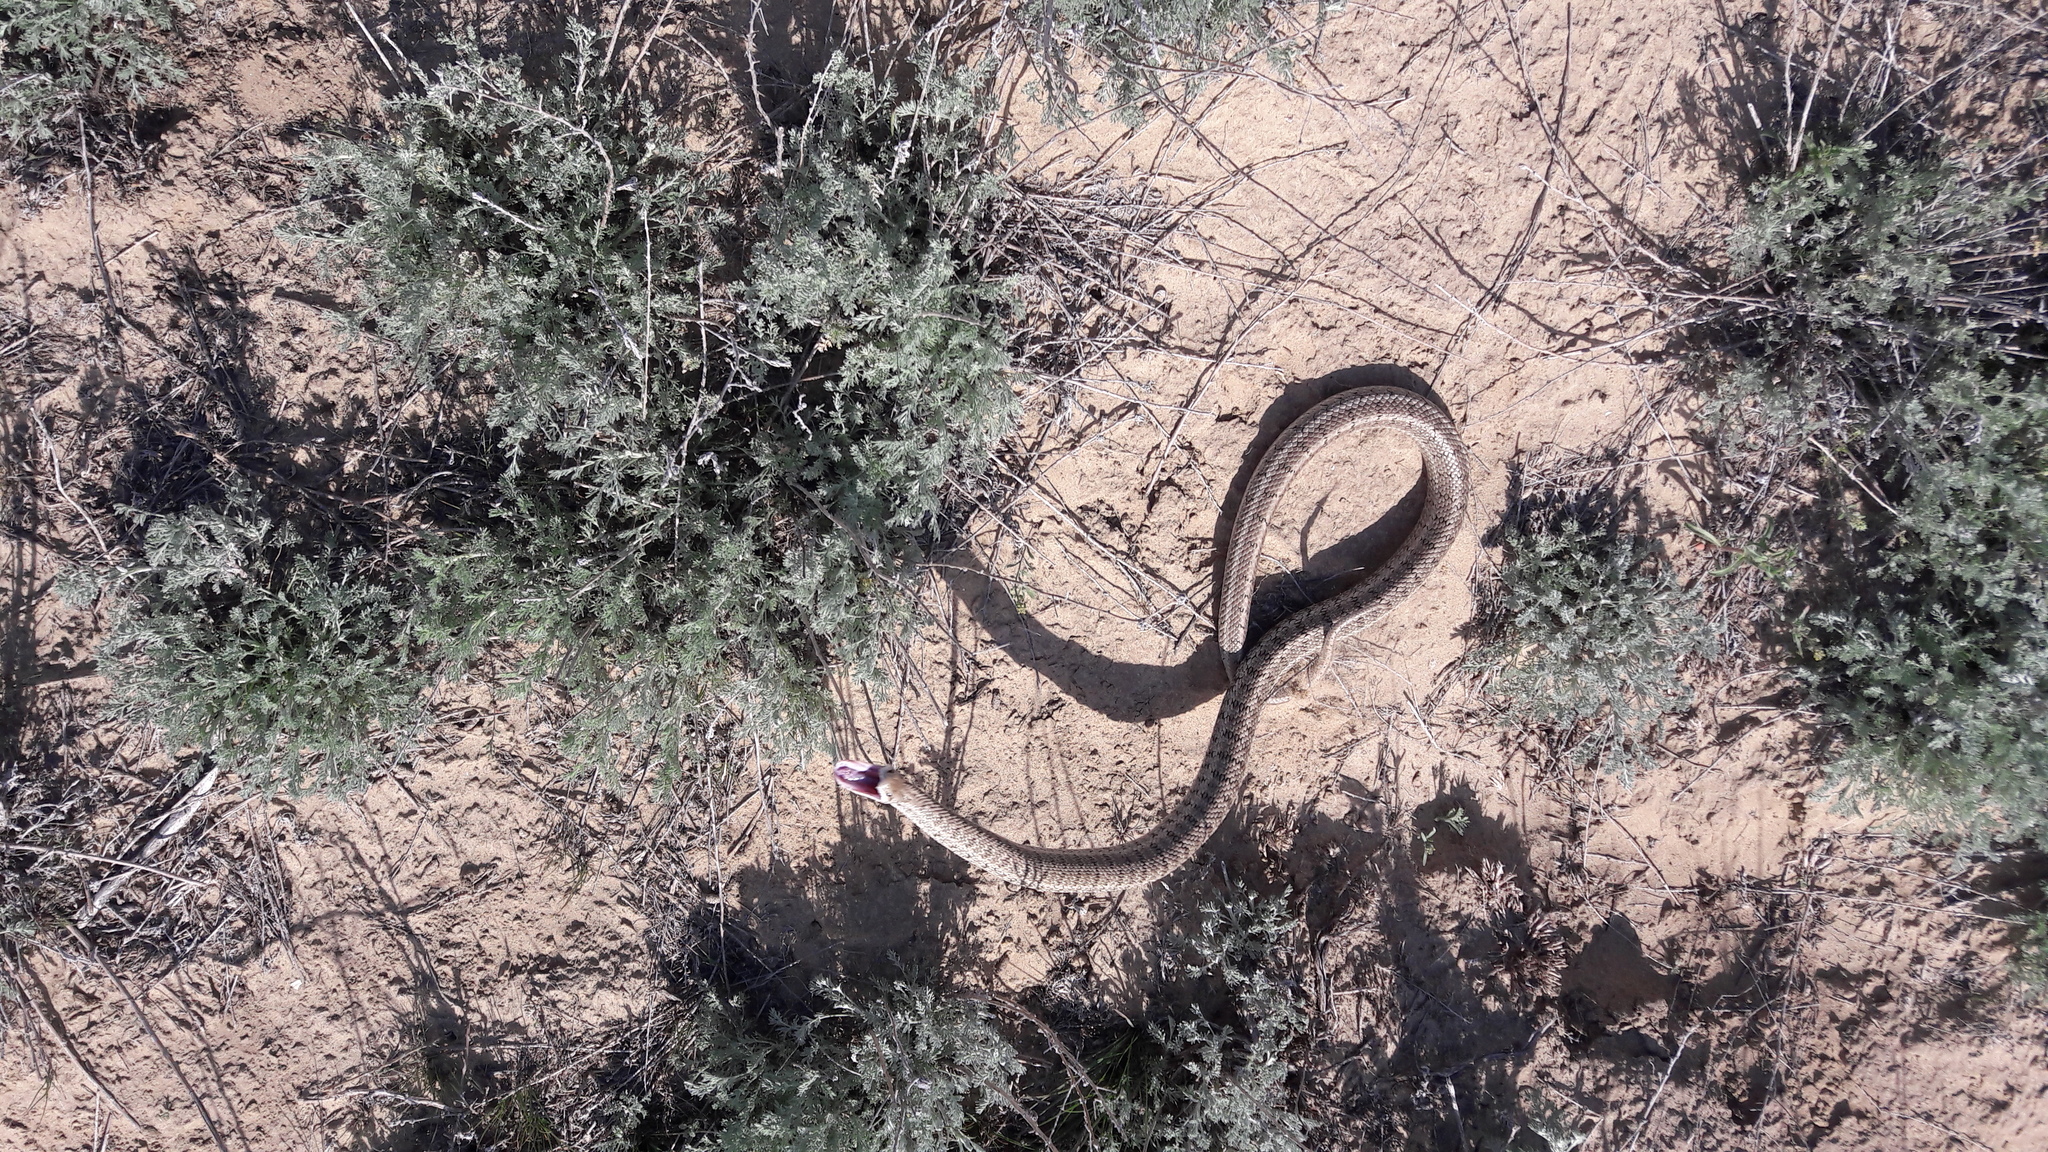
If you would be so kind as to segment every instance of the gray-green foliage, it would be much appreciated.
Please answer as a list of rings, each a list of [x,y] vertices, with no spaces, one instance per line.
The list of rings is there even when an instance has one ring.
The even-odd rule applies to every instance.
[[[1730,335],[1740,341],[1730,384],[1713,398],[1729,432],[1780,447],[1799,444],[1813,434],[1859,440],[1873,434],[1896,439],[1911,429],[1884,423],[1889,410],[1926,387],[1926,373],[1957,352],[1968,361],[1996,337],[1949,296],[1957,284],[1958,266],[2027,239],[2023,213],[2040,197],[2032,182],[1976,179],[1940,158],[1888,159],[1866,142],[1812,147],[1796,170],[1752,184],[1744,217],[1729,236],[1729,263],[1738,285],[1770,298],[1773,307],[1746,310]],[[2001,284],[1982,303],[2023,302],[2019,284]]]
[[[1796,170],[1755,185],[1748,217],[1731,241],[1733,265],[1767,301],[1728,324],[1727,373],[1717,398],[1733,442],[1781,448],[1824,443],[1866,469],[1876,490],[1845,489],[1832,510],[1846,544],[1809,578],[1811,607],[1795,631],[1807,675],[1828,715],[1841,725],[1840,777],[1875,796],[1907,803],[1943,825],[1981,835],[2036,836],[2048,825],[2048,492],[2048,376],[2040,366],[2045,344],[2034,312],[2048,299],[2038,267],[2040,183],[1999,174],[1979,175],[1938,154],[1891,154],[1857,143],[1814,148]]]
[[[1287,1083],[1309,1033],[1307,1000],[1283,959],[1302,928],[1280,901],[1235,895],[1202,910],[1187,938],[1165,941],[1164,981],[1153,1004],[1138,1020],[1093,1027],[1026,1017],[1018,1003],[952,990],[930,977],[822,980],[805,996],[787,995],[740,932],[701,945],[669,1008],[617,1040],[580,1045],[574,1067],[534,1067],[464,1098],[463,1085],[435,1084],[430,1089],[446,1110],[424,1117],[451,1145],[519,1148],[661,1149],[667,1152],[929,1152],[1053,1146],[1078,1152],[1300,1152],[1316,1131],[1294,1108]],[[617,1073],[592,1074],[591,1051],[608,1048]]]
[[[2013,922],[2022,929],[2012,960],[2014,972],[2029,997],[2038,997],[2048,990],[2048,909],[2019,914]]]
[[[977,217],[1004,184],[985,164],[980,98],[965,79],[937,75],[916,95],[839,59],[818,78],[803,126],[777,141],[775,164],[742,150],[697,151],[655,110],[622,98],[584,31],[560,78],[537,86],[471,50],[391,107],[391,135],[367,144],[338,144],[315,161],[309,196],[353,192],[353,201],[316,233],[361,278],[369,321],[423,366],[489,376],[494,497],[453,511],[426,566],[425,632],[455,652],[492,640],[524,646],[528,675],[553,679],[585,703],[568,746],[601,762],[625,740],[678,762],[709,725],[736,717],[784,749],[817,739],[829,709],[827,668],[868,669],[911,617],[908,582],[953,476],[977,467],[1011,420],[1003,332],[1009,294],[971,258]]]
[[[677,1052],[688,1095],[713,1113],[697,1146],[729,1152],[930,1152],[980,1146],[987,1133],[1001,1128],[1005,1096],[1013,1097],[1024,1063],[984,1006],[947,997],[928,985],[899,981],[885,989],[854,994],[838,984],[821,985],[818,1012],[796,1019],[753,1020],[743,999],[714,989],[707,993],[694,1036]]]
[[[1152,1075],[1125,1078],[1119,1096],[1103,1103],[1118,1139],[1101,1147],[1168,1152],[1300,1152],[1311,1132],[1309,1123],[1289,1105],[1287,1082],[1301,1053],[1294,1050],[1308,1032],[1308,1015],[1300,989],[1288,981],[1277,957],[1299,926],[1281,901],[1244,894],[1202,907],[1196,929],[1182,944],[1182,975],[1221,982],[1232,1021],[1221,1021],[1193,1011],[1151,1025],[1159,1050]]]
[[[1023,33],[1045,91],[1049,109],[1059,118],[1078,114],[1082,92],[1069,67],[1076,58],[1099,73],[1099,88],[1093,95],[1099,102],[1135,113],[1142,101],[1168,98],[1167,86],[1180,79],[1193,77],[1220,62],[1242,60],[1264,50],[1279,64],[1287,55],[1275,49],[1268,5],[1261,0],[1034,0],[1020,9],[1029,30]]]
[[[133,563],[99,573],[96,588],[117,605],[114,628],[100,648],[114,687],[112,710],[120,718],[159,727],[169,749],[192,748],[230,765],[260,786],[354,785],[410,736],[422,716],[421,693],[429,678],[408,638],[409,608],[402,574],[389,573],[367,553],[320,541],[309,542],[264,509],[247,489],[234,489],[220,505],[170,514],[130,513],[142,539]]]
[[[19,153],[51,142],[91,101],[128,104],[183,78],[183,72],[161,43],[178,13],[190,10],[184,0],[0,0],[0,135]]]
[[[1172,945],[1174,976],[1218,984],[1225,1007],[1215,1018],[1191,1007],[1163,1014],[1094,1046],[1070,1036],[1092,1072],[1087,1081],[1063,1080],[1054,1088],[1032,1081],[1018,1043],[984,1003],[950,996],[923,982],[901,981],[884,990],[856,994],[837,984],[822,985],[816,1013],[795,1018],[759,1014],[741,997],[713,990],[706,996],[691,1043],[677,1052],[691,1098],[712,1108],[702,1146],[732,1152],[795,1149],[939,1150],[993,1147],[1031,1136],[1032,1124],[1064,1146],[1100,1152],[1299,1152],[1310,1126],[1289,1104],[1286,1082],[1307,1024],[1306,1005],[1278,968],[1274,954],[1297,927],[1280,901],[1245,897],[1205,907],[1190,938]]]
[[[1572,517],[1540,517],[1521,524],[1506,534],[1504,560],[1489,590],[1488,639],[1467,657],[1467,666],[1485,675],[1484,690],[1509,725],[1545,733],[1577,761],[1628,771],[1648,763],[1662,717],[1689,707],[1694,697],[1681,672],[1686,662],[1718,653],[1719,635],[1702,613],[1698,596],[1680,584],[1652,542],[1625,532],[1590,530]]]

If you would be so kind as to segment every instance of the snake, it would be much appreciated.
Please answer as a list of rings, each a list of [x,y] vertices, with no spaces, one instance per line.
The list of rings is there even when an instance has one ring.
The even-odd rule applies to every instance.
[[[1219,827],[1250,780],[1254,740],[1265,705],[1289,685],[1318,674],[1334,647],[1385,618],[1420,586],[1442,559],[1462,526],[1470,487],[1470,466],[1464,446],[1447,414],[1423,395],[1405,389],[1373,386],[1342,391],[1316,404],[1287,426],[1254,470],[1225,544],[1225,561],[1217,597],[1216,632],[1228,683],[1207,750],[1190,787],[1147,833],[1126,842],[1100,847],[1051,847],[1018,843],[976,823],[922,790],[896,766],[841,759],[833,767],[839,786],[894,809],[939,844],[990,874],[1024,887],[1052,892],[1103,895],[1148,885],[1166,877],[1194,858]],[[1406,435],[1421,451],[1427,495],[1416,523],[1390,558],[1349,589],[1281,618],[1246,652],[1253,589],[1268,523],[1290,484],[1319,452],[1332,443],[1377,430]]]

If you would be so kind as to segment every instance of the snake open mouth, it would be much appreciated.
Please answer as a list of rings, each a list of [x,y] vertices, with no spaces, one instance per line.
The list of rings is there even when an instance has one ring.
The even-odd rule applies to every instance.
[[[871,764],[852,761],[842,761],[834,766],[834,774],[838,783],[849,790],[873,799],[881,799],[879,788],[883,775],[883,767]]]

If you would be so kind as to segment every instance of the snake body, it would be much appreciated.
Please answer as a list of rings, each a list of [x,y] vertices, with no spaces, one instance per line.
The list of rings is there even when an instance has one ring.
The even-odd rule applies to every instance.
[[[895,808],[941,845],[985,870],[1019,885],[1056,892],[1107,893],[1143,886],[1167,876],[1193,857],[1220,825],[1248,781],[1259,718],[1268,700],[1341,642],[1382,619],[1423,582],[1445,554],[1462,524],[1469,488],[1469,467],[1464,447],[1446,414],[1416,392],[1374,386],[1342,392],[1318,404],[1289,426],[1255,468],[1227,545],[1216,627],[1225,666],[1233,675],[1200,768],[1189,790],[1152,830],[1132,841],[1104,847],[1058,848],[1019,844],[982,827],[931,797],[892,767],[843,760],[834,768],[839,784]],[[1253,586],[1268,521],[1294,478],[1322,448],[1342,438],[1373,430],[1399,431],[1421,448],[1428,493],[1418,522],[1391,558],[1352,589],[1286,616],[1244,654]]]

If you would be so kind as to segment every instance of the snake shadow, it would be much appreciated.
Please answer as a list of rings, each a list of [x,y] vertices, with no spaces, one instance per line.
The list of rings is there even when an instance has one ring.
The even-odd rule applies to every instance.
[[[1081,640],[1061,635],[1019,606],[1004,584],[970,556],[956,555],[938,571],[984,633],[1020,664],[1040,674],[1085,708],[1119,722],[1147,722],[1184,714],[1221,695],[1228,686],[1213,635],[1205,639],[1177,666],[1120,661],[1098,653]],[[1299,565],[1261,579],[1254,587],[1251,627],[1252,642],[1286,615],[1352,587],[1392,556],[1420,518],[1428,487],[1420,474],[1409,490],[1375,522],[1319,551],[1309,553],[1308,536],[1321,509],[1300,526],[1274,525],[1268,534],[1297,532]],[[1279,436],[1312,407],[1330,397],[1362,386],[1394,387],[1416,392],[1442,408],[1443,402],[1416,373],[1397,365],[1375,364],[1347,368],[1291,384],[1266,409],[1227,486],[1213,541],[1214,564],[1220,564],[1252,473]]]

